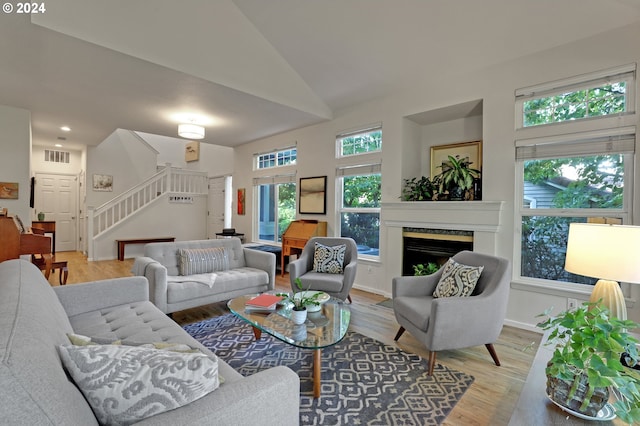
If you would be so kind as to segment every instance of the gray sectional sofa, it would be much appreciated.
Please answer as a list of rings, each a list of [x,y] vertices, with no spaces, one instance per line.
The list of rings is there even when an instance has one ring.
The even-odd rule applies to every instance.
[[[32,264],[23,260],[10,260],[0,264],[0,402],[0,425],[90,425],[98,423],[91,408],[78,388],[66,373],[57,349],[59,345],[69,344],[68,332],[104,339],[120,339],[134,343],[167,342],[185,344],[211,356],[210,352],[152,304],[149,300],[148,283],[144,277],[132,277],[53,287],[44,278],[42,273]],[[139,424],[158,425],[296,425],[299,421],[299,377],[287,367],[276,367],[244,378],[222,360],[218,360],[218,371],[224,382],[216,390],[186,405],[142,420]]]
[[[216,239],[146,244],[144,250],[144,256],[136,259],[132,271],[134,275],[146,276],[150,286],[150,300],[166,314],[186,309],[231,299],[241,295],[274,290],[276,261],[275,254],[244,248],[238,238],[228,238],[226,239]],[[215,282],[210,286],[180,275],[180,263],[178,251],[182,249],[209,249],[211,248],[226,248],[228,255],[228,269],[214,272]]]

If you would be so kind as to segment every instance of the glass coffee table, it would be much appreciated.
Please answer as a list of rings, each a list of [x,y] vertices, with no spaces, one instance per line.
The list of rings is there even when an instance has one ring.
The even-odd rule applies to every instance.
[[[255,294],[238,297],[229,301],[228,306],[232,313],[251,325],[256,339],[260,339],[262,331],[290,345],[301,348],[313,350],[313,392],[315,398],[319,397],[321,392],[321,349],[334,345],[342,340],[346,334],[350,319],[350,311],[346,304],[338,299],[332,298],[322,305],[320,310],[316,312],[309,312],[305,323],[301,325],[295,325],[290,318],[293,305],[289,303],[279,304],[275,312],[245,311],[246,302],[256,296]]]

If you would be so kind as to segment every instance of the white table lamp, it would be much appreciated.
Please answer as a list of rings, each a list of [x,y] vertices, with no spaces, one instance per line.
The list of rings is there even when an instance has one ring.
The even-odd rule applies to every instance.
[[[623,320],[627,318],[624,296],[617,282],[640,283],[640,226],[579,223],[570,223],[565,265],[565,269],[569,272],[599,279],[592,292],[589,302],[596,302],[601,298],[603,303],[610,311],[611,316]]]

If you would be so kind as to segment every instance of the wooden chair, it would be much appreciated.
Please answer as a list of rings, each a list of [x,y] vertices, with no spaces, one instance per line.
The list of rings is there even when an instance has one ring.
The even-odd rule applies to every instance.
[[[55,255],[51,255],[51,261],[50,268],[47,268],[47,263],[45,259],[44,255],[39,255],[31,254],[31,262],[35,265],[41,270],[44,271],[45,277],[48,280],[51,271],[55,272],[56,269],[59,269],[59,281],[60,285],[66,285],[68,277],[68,266],[67,261],[60,261],[56,260]],[[44,235],[45,231],[39,228],[33,228],[32,226],[31,231],[32,233],[38,235]]]

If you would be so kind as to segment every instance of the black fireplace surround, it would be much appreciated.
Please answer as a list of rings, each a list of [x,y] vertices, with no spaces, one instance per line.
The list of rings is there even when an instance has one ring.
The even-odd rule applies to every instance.
[[[414,271],[413,266],[419,264],[425,264],[432,262],[440,266],[444,264],[451,257],[461,251],[466,250],[473,250],[473,231],[447,230],[403,227],[403,276],[409,276],[414,275]]]

